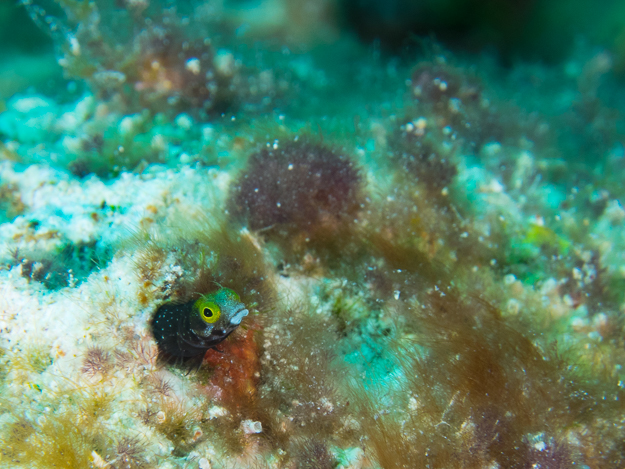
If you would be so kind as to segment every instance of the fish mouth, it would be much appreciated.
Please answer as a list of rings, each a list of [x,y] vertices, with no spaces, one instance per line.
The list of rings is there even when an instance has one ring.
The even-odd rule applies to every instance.
[[[231,325],[235,325],[235,326],[240,324],[243,318],[249,314],[249,311],[246,309],[242,309],[237,312],[234,315],[230,321]]]

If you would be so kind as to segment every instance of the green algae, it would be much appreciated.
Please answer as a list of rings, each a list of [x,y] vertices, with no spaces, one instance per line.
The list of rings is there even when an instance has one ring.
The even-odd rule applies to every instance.
[[[10,168],[10,181],[0,186],[0,203],[10,256],[0,278],[47,299],[52,292],[40,291],[38,281],[50,290],[80,286],[93,317],[64,357],[64,340],[57,339],[55,352],[3,347],[7,372],[0,384],[21,406],[13,413],[3,402],[2,457],[16,467],[191,465],[264,467],[264,459],[279,467],[358,467],[360,457],[382,467],[612,467],[625,459],[622,449],[623,348],[622,199],[623,161],[617,147],[622,119],[610,109],[623,98],[604,54],[580,52],[560,67],[519,64],[510,72],[475,57],[458,57],[434,43],[424,44],[425,53],[392,57],[347,37],[329,45],[288,43],[287,24],[265,43],[244,28],[233,33],[232,10],[172,10],[156,15],[160,1],[149,6],[59,1],[63,35],[55,34],[65,72],[80,84],[46,99],[33,93],[9,100],[0,118],[4,168]],[[145,324],[163,301],[182,301],[213,288],[215,282],[244,293],[257,311],[195,375],[160,366]],[[70,242],[60,233],[52,250],[43,239],[60,202],[51,196],[43,210],[21,165],[61,171],[73,185],[77,206],[88,184],[105,179],[99,190],[124,190],[124,183],[142,188],[112,207],[105,202],[82,214],[66,211],[64,221],[95,224],[90,240]],[[347,155],[359,174],[341,178],[341,171],[302,171],[291,181],[299,150]],[[8,289],[6,331],[25,321],[19,295]],[[120,248],[113,241],[121,223],[132,223],[136,234]],[[258,177],[235,207],[241,180],[250,172]],[[357,179],[357,188],[341,203],[336,186]],[[250,209],[261,191],[276,194],[269,206]],[[23,373],[15,367],[21,355],[33,364]],[[19,382],[28,389],[24,400],[13,386]],[[134,45],[127,51],[116,48],[123,39]],[[48,406],[41,421],[30,414]],[[307,203],[289,206],[299,193]],[[269,169],[274,161],[285,164],[279,172]],[[72,310],[57,319],[71,324]],[[314,183],[316,177],[334,181],[328,185]]]

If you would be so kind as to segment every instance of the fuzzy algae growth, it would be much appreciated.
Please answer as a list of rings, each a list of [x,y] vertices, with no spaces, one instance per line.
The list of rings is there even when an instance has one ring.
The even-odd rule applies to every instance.
[[[448,51],[432,41],[399,56],[380,31],[381,47],[370,48],[359,36],[370,20],[341,16],[352,10],[346,1],[241,2],[59,1],[25,3],[23,11],[51,34],[65,82],[5,97],[0,109],[0,467],[15,468],[484,468],[613,468],[625,465],[625,328],[625,240],[623,118],[624,91],[613,70],[611,51],[579,45],[563,62],[547,66],[521,62],[504,69],[492,59]]]

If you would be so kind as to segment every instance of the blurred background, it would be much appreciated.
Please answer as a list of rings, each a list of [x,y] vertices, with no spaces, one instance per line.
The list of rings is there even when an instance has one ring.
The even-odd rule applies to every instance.
[[[353,35],[365,42],[377,42],[385,53],[397,55],[423,37],[434,38],[455,52],[464,51],[475,53],[486,51],[495,55],[502,64],[508,65],[517,60],[556,62],[568,56],[575,41],[581,38],[594,45],[604,47],[614,54],[616,68],[622,75],[625,68],[625,2],[617,0],[603,0],[599,2],[587,0],[302,0],[219,0],[219,10],[261,36],[286,34],[288,40],[310,45],[316,41],[333,40],[338,35]],[[22,55],[37,55],[51,53],[52,40],[32,22],[19,0],[6,0],[0,3],[0,58],[3,65],[18,53]],[[171,4],[183,9],[186,5],[202,3],[187,0],[158,2],[141,0],[145,4],[152,3],[156,8]],[[96,3],[114,3],[121,7],[139,0],[104,0]],[[50,0],[36,2],[47,8],[53,7],[54,2]]]

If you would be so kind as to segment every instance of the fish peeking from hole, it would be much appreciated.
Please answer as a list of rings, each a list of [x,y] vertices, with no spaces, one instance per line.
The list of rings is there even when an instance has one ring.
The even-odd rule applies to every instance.
[[[214,293],[200,296],[197,300],[182,304],[168,303],[161,306],[156,312],[151,322],[151,330],[163,358],[167,360],[182,363],[200,365],[207,350],[214,348],[233,332],[249,312],[237,293],[229,288],[222,287]]]

